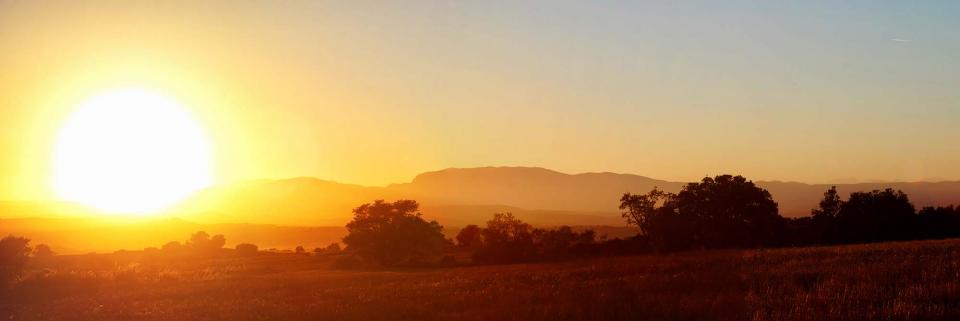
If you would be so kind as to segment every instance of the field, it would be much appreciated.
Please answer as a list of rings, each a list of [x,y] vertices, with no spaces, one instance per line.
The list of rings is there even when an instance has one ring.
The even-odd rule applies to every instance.
[[[417,270],[338,270],[331,267],[334,258],[291,254],[266,254],[251,258],[225,258],[184,261],[132,253],[50,257],[32,261],[23,280],[0,296],[0,320],[579,320],[960,320],[960,240],[946,240],[829,247],[764,250],[690,252],[670,255],[609,258],[555,263],[457,267]]]

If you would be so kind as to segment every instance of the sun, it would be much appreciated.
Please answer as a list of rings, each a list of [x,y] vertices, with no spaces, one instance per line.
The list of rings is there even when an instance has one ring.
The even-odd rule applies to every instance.
[[[77,107],[60,130],[55,147],[53,163],[53,187],[59,198],[88,205],[106,212],[139,215],[158,212],[211,183],[211,152],[209,143],[203,130],[182,105],[164,95],[141,88],[124,88],[109,91],[94,97]]]

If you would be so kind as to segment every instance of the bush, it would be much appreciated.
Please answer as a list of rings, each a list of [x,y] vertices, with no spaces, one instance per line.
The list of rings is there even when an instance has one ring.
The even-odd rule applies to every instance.
[[[562,226],[556,229],[536,229],[516,218],[510,213],[495,213],[493,219],[488,221],[485,228],[480,228],[476,226],[466,228],[457,236],[461,246],[476,249],[472,256],[474,263],[514,263],[564,259],[594,255],[596,242],[596,236],[594,230],[574,231],[570,226]]]

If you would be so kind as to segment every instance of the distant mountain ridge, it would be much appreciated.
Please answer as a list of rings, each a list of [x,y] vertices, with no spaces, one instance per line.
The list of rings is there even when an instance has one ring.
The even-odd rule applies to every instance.
[[[279,180],[268,180],[213,187],[200,192],[175,210],[180,213],[193,213],[197,219],[215,222],[234,222],[299,225],[340,225],[349,220],[351,208],[376,199],[414,199],[421,202],[425,216],[437,219],[442,223],[456,226],[481,223],[496,211],[510,211],[527,220],[539,225],[598,225],[623,224],[617,209],[619,197],[625,192],[644,193],[655,187],[672,192],[678,191],[687,182],[671,182],[633,174],[599,173],[568,174],[537,167],[481,167],[477,168],[452,168],[419,174],[411,182],[375,187],[346,184],[305,177]],[[758,185],[770,191],[784,216],[805,216],[816,205],[825,190],[835,185],[844,197],[851,192],[886,188],[903,189],[917,206],[960,204],[960,182],[902,182],[843,184],[813,184],[773,181],[755,181]]]

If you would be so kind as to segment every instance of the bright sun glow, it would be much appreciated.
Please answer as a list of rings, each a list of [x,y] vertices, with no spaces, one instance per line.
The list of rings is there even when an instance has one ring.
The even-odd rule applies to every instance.
[[[78,107],[60,131],[55,151],[53,184],[56,192],[64,199],[89,205],[101,210],[115,213],[142,214],[159,211],[185,197],[192,192],[211,183],[211,161],[209,144],[201,128],[180,104],[162,95],[138,88],[114,90],[93,98]]]

